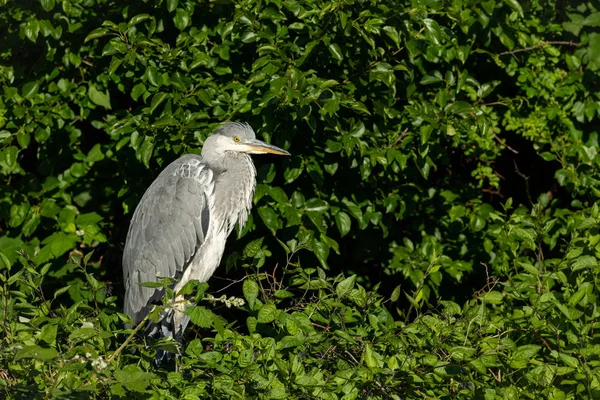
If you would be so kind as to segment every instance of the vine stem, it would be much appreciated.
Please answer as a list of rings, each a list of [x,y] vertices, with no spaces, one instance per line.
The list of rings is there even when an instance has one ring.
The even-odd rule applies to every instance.
[[[111,363],[122,351],[127,345],[135,336],[136,334],[141,328],[145,323],[147,321],[148,317],[151,313],[152,313],[153,309],[142,321],[138,324],[129,336],[114,353],[110,355],[107,359],[107,363]]]

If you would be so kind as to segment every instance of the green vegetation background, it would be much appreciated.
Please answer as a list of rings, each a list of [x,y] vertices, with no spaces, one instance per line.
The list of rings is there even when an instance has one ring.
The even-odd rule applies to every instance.
[[[8,398],[295,399],[541,399],[600,398],[599,222],[600,7],[597,1],[545,0],[215,0],[0,0],[0,396]],[[123,328],[121,255],[129,219],[145,188],[166,164],[185,152],[198,152],[206,135],[226,120],[248,121],[262,138],[293,152],[289,159],[257,157],[258,183],[251,220],[229,242],[222,266],[210,283],[198,286],[198,305],[188,310],[192,321],[179,368],[153,366],[156,347],[177,348],[172,342],[151,343]]]

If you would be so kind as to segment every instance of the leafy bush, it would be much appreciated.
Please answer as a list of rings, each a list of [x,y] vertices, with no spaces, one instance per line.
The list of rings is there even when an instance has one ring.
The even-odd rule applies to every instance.
[[[0,254],[2,354],[0,358],[0,383],[6,397],[275,398],[600,398],[600,351],[598,334],[599,168],[598,142],[600,43],[600,11],[592,2],[491,0],[337,1],[248,1],[152,0],[123,4],[108,0],[0,0],[0,154]],[[170,342],[148,343],[134,330],[123,329],[120,257],[129,217],[146,188],[164,165],[185,152],[198,152],[206,135],[224,120],[247,120],[260,136],[293,152],[291,159],[257,159],[258,179],[253,216],[231,241],[219,277],[197,287],[198,305],[188,311],[196,328],[190,330],[178,369],[153,366],[156,347],[178,347]]]

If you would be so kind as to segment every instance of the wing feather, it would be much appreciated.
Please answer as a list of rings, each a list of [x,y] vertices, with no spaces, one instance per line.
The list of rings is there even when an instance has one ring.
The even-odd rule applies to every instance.
[[[201,157],[194,155],[185,155],[165,168],[144,194],[134,213],[126,241],[123,258],[124,279],[126,291],[124,311],[137,323],[148,313],[150,304],[162,297],[162,290],[139,286],[141,282],[156,281],[163,277],[177,277],[183,273],[192,257],[203,243],[208,232],[210,221],[210,207],[209,200],[214,190],[214,174],[202,161]]]

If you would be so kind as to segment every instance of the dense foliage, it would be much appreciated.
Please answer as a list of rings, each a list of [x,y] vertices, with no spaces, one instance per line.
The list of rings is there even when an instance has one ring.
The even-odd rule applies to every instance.
[[[6,398],[73,398],[300,399],[546,398],[561,399],[600,398],[600,265],[600,159],[598,137],[600,114],[600,6],[595,2],[560,0],[230,0],[216,1],[188,0],[0,0],[0,342],[0,390]],[[120,258],[129,218],[146,187],[166,164],[185,152],[199,152],[205,136],[225,120],[248,121],[262,138],[291,151],[290,159],[257,157],[258,182],[251,219],[230,242],[217,276],[193,290],[199,302],[187,311],[193,322],[177,368],[152,364],[157,346],[178,350],[176,342],[146,343],[136,330],[124,330]]]

